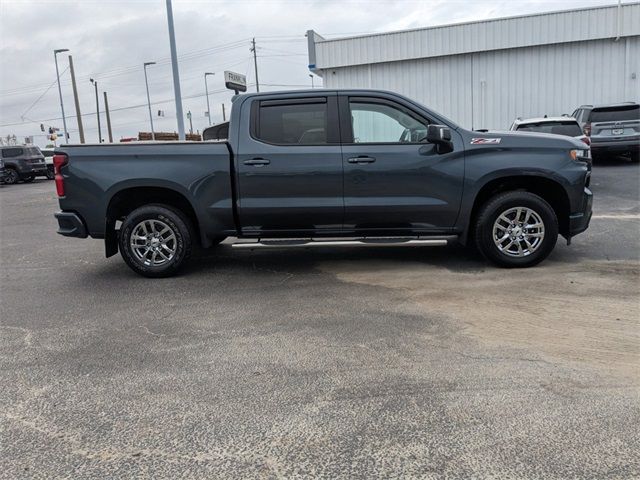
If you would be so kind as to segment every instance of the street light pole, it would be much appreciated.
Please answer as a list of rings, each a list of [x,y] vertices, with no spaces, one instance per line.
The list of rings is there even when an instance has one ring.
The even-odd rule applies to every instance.
[[[314,78],[313,74],[309,74],[309,76],[311,79],[311,85],[312,89],[316,88],[314,86]]]
[[[209,96],[207,82],[207,76],[210,75],[212,76],[216,74],[212,72],[206,72],[204,75],[205,87],[207,106],[207,114],[209,121],[209,125],[210,127],[212,123],[211,120],[211,113],[209,100]]]
[[[101,130],[100,121],[99,106],[98,87],[98,83],[92,78],[90,78],[91,83],[93,84],[95,88],[96,108],[97,119],[99,143],[102,143]]]
[[[179,140],[185,141],[185,133],[182,101],[178,65],[174,26],[171,0],[166,0],[166,5],[171,55],[172,70],[173,74],[174,94],[176,106],[177,126],[178,126]]]
[[[63,99],[61,89],[59,69],[57,59],[57,54],[60,53],[69,51],[69,49],[55,49],[54,52],[54,57],[56,70],[57,82],[58,86],[60,103],[62,114],[63,125],[64,131],[64,137],[65,143],[68,142],[68,134],[67,130],[65,114],[64,110]]]
[[[155,65],[157,62],[147,62],[143,64],[145,80],[147,98],[148,102],[148,106],[150,123],[152,140],[155,140],[155,136],[153,122],[153,118],[152,114],[150,98],[148,82],[147,73],[146,67],[150,65]]]
[[[189,119],[190,127],[190,134],[193,134],[192,116],[192,114],[190,110],[187,113],[187,118]]]

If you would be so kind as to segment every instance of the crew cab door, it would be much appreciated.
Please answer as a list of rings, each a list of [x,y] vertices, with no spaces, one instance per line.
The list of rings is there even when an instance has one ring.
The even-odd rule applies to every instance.
[[[337,113],[337,97],[334,91],[302,95],[286,94],[279,96],[271,95],[253,98],[249,105],[243,105],[241,126],[249,131],[240,134],[237,158],[238,199],[239,221],[243,235],[264,235],[287,232],[291,233],[310,234],[327,231],[339,231],[342,227],[344,209],[342,160]]]
[[[355,96],[345,93],[339,95],[340,115],[343,146],[345,213],[344,228],[358,232],[381,231],[389,233],[442,231],[454,226],[460,206],[464,174],[464,150],[460,135],[452,129],[453,151],[440,154],[436,145],[426,143],[427,125],[434,122],[407,102],[383,95]]]

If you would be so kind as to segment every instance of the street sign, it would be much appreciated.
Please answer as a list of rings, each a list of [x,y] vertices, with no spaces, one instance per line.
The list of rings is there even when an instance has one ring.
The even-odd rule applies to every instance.
[[[247,88],[246,81],[246,76],[241,74],[229,71],[225,71],[224,76],[225,84],[226,88],[233,90],[237,92],[246,92]]]

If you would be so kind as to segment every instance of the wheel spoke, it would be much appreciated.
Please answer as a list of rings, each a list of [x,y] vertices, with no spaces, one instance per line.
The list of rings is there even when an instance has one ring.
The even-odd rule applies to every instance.
[[[508,226],[511,224],[511,220],[503,214],[499,216],[498,221],[502,221],[503,222]]]

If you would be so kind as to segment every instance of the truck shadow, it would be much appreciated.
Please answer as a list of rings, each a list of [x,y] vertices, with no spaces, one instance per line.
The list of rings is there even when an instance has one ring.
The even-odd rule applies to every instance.
[[[444,268],[456,272],[480,272],[489,267],[479,254],[460,246],[434,247],[323,247],[280,249],[237,250],[228,245],[223,245],[211,250],[200,250],[194,254],[190,263],[183,271],[181,275],[191,275],[201,273],[213,273],[222,270],[239,270],[258,269],[268,271],[299,273],[311,271],[321,262],[336,262],[365,263],[374,260],[379,263],[386,262],[392,267],[408,263],[420,263],[428,267]]]

